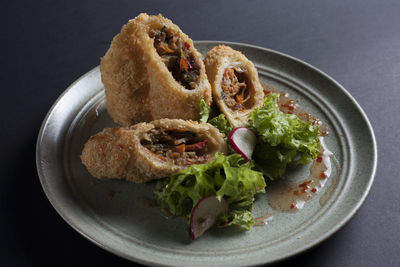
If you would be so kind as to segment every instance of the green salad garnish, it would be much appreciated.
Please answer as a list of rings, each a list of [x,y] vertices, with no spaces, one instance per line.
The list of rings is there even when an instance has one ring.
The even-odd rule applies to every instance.
[[[210,195],[215,194],[219,199],[224,198],[229,205],[229,214],[219,218],[219,226],[238,225],[246,229],[250,229],[254,222],[251,212],[255,194],[265,192],[264,189],[266,185],[262,173],[251,169],[254,167],[254,163],[250,161],[245,161],[241,155],[237,154],[233,154],[226,156],[217,152],[215,159],[206,164],[193,165],[173,175],[166,179],[158,181],[155,192],[156,199],[160,205],[174,215],[185,216],[188,220],[192,210],[198,201],[204,197]]]
[[[320,147],[320,142],[318,137],[319,133],[319,126],[313,126],[311,122],[307,122],[300,120],[295,114],[287,114],[280,111],[277,102],[280,94],[272,93],[265,99],[262,107],[254,110],[250,115],[250,127],[254,129],[258,138],[258,143],[253,154],[253,157],[258,167],[260,167],[266,176],[270,178],[281,177],[285,171],[288,164],[307,164],[317,157]]]
[[[229,123],[226,118],[224,114],[221,114],[217,116],[208,121],[211,124],[218,129],[221,133],[225,134],[225,136],[226,138],[229,134],[233,129],[233,128]]]
[[[207,122],[208,119],[210,114],[211,108],[205,101],[206,100],[202,99],[200,101],[200,122]]]

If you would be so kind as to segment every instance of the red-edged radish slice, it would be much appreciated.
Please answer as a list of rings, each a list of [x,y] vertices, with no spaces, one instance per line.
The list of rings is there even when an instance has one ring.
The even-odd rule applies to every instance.
[[[243,156],[246,160],[250,160],[255,147],[257,142],[257,138],[255,134],[251,129],[244,127],[239,127],[234,129],[230,132],[228,136],[228,140],[230,145],[235,151]]]
[[[229,209],[228,204],[223,197],[220,202],[216,195],[209,195],[199,200],[195,207],[193,209],[190,219],[190,228],[189,230],[192,240],[194,240],[201,236],[203,233],[214,225],[219,215],[223,214],[226,215]]]

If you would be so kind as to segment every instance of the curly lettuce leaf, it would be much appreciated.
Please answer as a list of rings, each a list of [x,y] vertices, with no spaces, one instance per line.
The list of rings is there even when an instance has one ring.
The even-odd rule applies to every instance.
[[[307,164],[317,157],[320,147],[319,134],[319,130],[318,126],[313,126],[311,122],[307,122],[300,120],[295,114],[287,114],[280,111],[277,102],[280,94],[272,93],[264,100],[263,106],[254,110],[250,115],[250,126],[256,131],[259,141],[253,154],[253,157],[258,167],[270,178],[281,177],[285,171],[288,164]]]
[[[254,224],[254,219],[251,213],[251,211],[247,210],[235,210],[226,215],[222,216],[219,218],[219,222],[218,227],[227,227],[232,225],[236,225],[244,229],[249,230]]]
[[[225,134],[225,137],[229,136],[228,135],[233,129],[232,127],[227,120],[224,114],[221,114],[209,120],[209,123],[218,128],[221,133]]]
[[[157,201],[163,209],[166,209],[174,215],[184,216],[189,220],[192,210],[199,200],[206,196],[214,194],[220,199],[224,198],[230,206],[230,212],[224,219],[224,225],[235,225],[244,226],[245,229],[249,229],[253,222],[253,218],[249,219],[248,215],[234,215],[240,211],[247,210],[251,216],[251,212],[255,194],[263,192],[266,185],[262,173],[251,169],[255,164],[252,162],[246,162],[239,153],[226,156],[217,152],[215,159],[206,164],[200,165],[192,165],[186,169],[175,174],[164,180],[158,182],[154,193]]]
[[[201,99],[200,102],[200,122],[207,122],[210,114],[211,107],[206,103],[204,99]]]

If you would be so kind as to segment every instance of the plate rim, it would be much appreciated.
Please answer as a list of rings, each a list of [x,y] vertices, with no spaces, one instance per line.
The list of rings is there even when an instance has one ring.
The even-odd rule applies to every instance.
[[[271,53],[288,59],[304,65],[308,68],[322,76],[334,84],[349,99],[359,112],[362,117],[363,121],[366,125],[372,141],[372,164],[371,173],[369,173],[368,182],[366,185],[366,190],[363,191],[362,195],[352,207],[345,217],[344,215],[331,230],[320,235],[319,237],[295,250],[287,253],[276,259],[263,263],[275,263],[295,256],[306,251],[322,242],[334,234],[348,222],[358,211],[364,203],[372,187],[376,175],[378,160],[378,149],[375,134],[372,126],[366,114],[360,105],[350,93],[340,84],[334,79],[323,71],[302,60],[281,52],[271,49],[246,43],[212,40],[201,40],[194,41],[195,45],[209,45],[213,46],[223,44],[237,46],[259,50],[267,53]],[[52,197],[48,187],[46,185],[44,175],[41,168],[40,161],[40,145],[46,125],[51,115],[59,103],[68,92],[72,88],[80,81],[85,78],[90,74],[98,70],[99,66],[96,66],[81,76],[65,89],[59,97],[55,101],[50,108],[45,117],[40,128],[36,143],[36,167],[42,189],[50,203],[59,215],[75,230],[90,241],[109,252],[129,260],[144,264],[149,264],[153,265],[158,263],[141,258],[135,257],[131,255],[127,255],[119,250],[105,245],[86,233],[69,219],[67,215],[63,213],[61,208]]]

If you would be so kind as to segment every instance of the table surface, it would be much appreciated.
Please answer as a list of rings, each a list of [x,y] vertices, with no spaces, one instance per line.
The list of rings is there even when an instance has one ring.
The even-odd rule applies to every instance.
[[[400,116],[392,115],[397,113],[397,105],[400,101],[400,1],[363,0],[343,1],[323,1],[319,0],[299,1],[265,1],[259,0],[199,1],[15,1],[5,0],[0,10],[1,70],[0,108],[3,115],[0,134],[2,151],[0,155],[1,175],[0,233],[1,239],[0,259],[7,266],[74,266],[78,265],[103,266],[130,266],[134,264],[99,248],[76,232],[59,216],[48,201],[42,189],[36,172],[35,157],[36,138],[45,115],[59,95],[77,78],[99,64],[99,59],[109,47],[111,39],[129,19],[142,12],[153,14],[161,13],[177,24],[194,40],[220,40],[247,43],[276,50],[301,59],[322,70],[341,83],[360,104],[368,116],[375,131],[378,145],[379,161],[375,182],[365,203],[355,216],[340,230],[328,239],[310,250],[277,264],[286,266],[400,266],[400,193],[398,146],[400,133]]]

